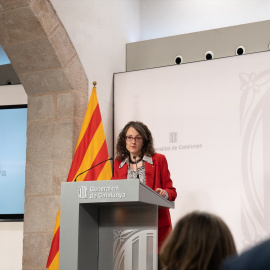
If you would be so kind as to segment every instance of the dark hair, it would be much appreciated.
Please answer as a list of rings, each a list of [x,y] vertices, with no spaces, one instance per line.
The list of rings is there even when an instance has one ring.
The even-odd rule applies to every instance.
[[[236,253],[236,249],[232,234],[223,220],[219,217],[209,213],[196,211],[185,216],[178,221],[175,228],[166,240],[162,248],[160,256],[161,262],[163,266],[162,270],[218,270],[225,258]]]
[[[143,145],[141,151],[142,156],[146,155],[152,157],[155,152],[153,144],[153,140],[152,135],[150,131],[146,125],[141,122],[137,121],[129,121],[121,131],[119,134],[116,145],[116,158],[121,161],[125,160],[128,156],[129,158],[129,153],[126,147],[126,134],[129,128],[132,127],[143,137]]]

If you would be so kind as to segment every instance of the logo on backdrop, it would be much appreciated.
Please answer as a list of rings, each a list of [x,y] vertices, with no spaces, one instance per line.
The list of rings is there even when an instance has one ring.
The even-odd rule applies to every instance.
[[[170,132],[169,135],[169,142],[172,143],[177,143],[177,132]]]
[[[156,147],[155,150],[155,151],[160,152],[165,151],[188,150],[197,150],[202,148],[202,144],[200,143],[190,144],[192,143],[186,144],[177,144],[178,140],[178,133],[176,132],[169,132],[168,141],[169,144]]]

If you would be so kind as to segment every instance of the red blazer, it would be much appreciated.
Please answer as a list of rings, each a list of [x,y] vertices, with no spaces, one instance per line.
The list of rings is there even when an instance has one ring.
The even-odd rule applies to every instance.
[[[157,153],[152,156],[153,164],[145,162],[146,185],[155,191],[157,188],[161,188],[167,191],[169,197],[168,200],[173,201],[176,199],[177,194],[176,190],[173,186],[172,180],[171,179],[167,161],[165,156]],[[158,226],[159,230],[158,234],[159,236],[159,249],[168,234],[171,230],[171,221],[169,209],[165,208],[159,210]],[[121,169],[119,166],[121,162],[115,159],[114,166],[114,174],[113,179],[126,179],[127,177],[128,166],[126,163]]]

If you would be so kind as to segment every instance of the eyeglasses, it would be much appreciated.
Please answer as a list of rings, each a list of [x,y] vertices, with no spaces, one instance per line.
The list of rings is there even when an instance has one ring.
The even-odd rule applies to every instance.
[[[128,142],[132,142],[134,138],[135,142],[141,142],[143,139],[144,138],[140,136],[134,137],[130,136],[126,136],[126,139]]]

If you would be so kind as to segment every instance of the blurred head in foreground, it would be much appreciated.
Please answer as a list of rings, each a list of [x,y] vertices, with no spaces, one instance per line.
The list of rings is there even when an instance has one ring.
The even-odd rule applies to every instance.
[[[162,248],[160,256],[161,262],[163,267],[162,270],[218,270],[225,258],[232,255],[236,254],[236,247],[231,233],[228,227],[223,220],[219,217],[210,213],[196,211],[186,215],[178,221],[173,231],[167,239]]]

